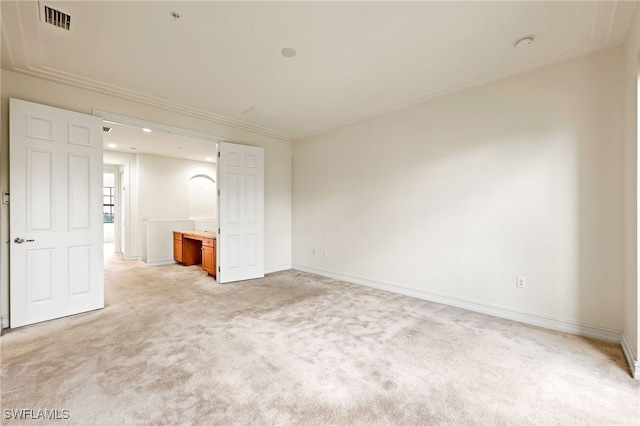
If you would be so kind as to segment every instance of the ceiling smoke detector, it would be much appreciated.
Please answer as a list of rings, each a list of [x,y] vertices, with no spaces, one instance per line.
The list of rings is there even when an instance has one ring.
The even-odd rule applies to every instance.
[[[40,18],[42,22],[67,31],[71,31],[72,16],[69,14],[53,8],[45,4],[40,3]]]

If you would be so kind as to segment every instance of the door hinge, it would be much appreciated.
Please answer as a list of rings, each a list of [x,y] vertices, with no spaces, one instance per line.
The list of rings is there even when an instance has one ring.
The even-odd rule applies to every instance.
[[[221,156],[221,152],[219,150],[218,154],[218,158],[222,157]]]
[[[10,199],[10,192],[8,191],[4,191],[2,194],[2,204],[7,205],[9,205]]]
[[[217,268],[219,273],[221,270],[219,266],[217,266],[219,267]]]
[[[220,228],[218,228],[218,234],[220,234]]]
[[[219,197],[221,194],[220,189],[219,188],[217,192]]]

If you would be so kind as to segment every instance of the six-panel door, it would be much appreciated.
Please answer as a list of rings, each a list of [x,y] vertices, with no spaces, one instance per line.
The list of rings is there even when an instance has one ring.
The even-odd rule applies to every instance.
[[[10,106],[10,327],[16,327],[97,309],[104,307],[103,266],[102,165],[102,118],[18,100],[10,99]]]

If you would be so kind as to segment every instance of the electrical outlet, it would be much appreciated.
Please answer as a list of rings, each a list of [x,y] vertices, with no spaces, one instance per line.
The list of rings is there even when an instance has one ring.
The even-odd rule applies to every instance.
[[[327,257],[328,257],[328,251],[326,248],[324,251],[324,256]]]
[[[525,277],[518,276],[516,282],[517,287],[520,288],[526,288],[526,281]]]

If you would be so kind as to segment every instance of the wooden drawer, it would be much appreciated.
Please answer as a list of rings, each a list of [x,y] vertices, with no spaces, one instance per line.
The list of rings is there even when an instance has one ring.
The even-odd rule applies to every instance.
[[[206,238],[202,239],[202,245],[205,246],[211,247],[215,247],[215,239],[211,238]]]

